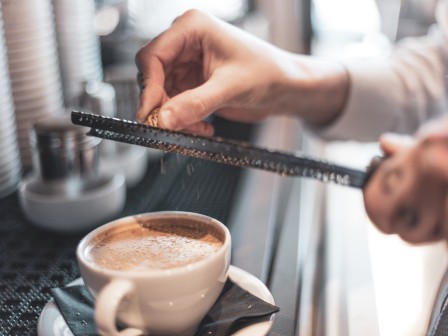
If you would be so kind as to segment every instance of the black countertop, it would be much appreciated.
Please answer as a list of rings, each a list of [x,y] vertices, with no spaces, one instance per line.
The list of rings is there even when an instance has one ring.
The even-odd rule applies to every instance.
[[[316,322],[313,306],[320,285],[315,281],[320,271],[321,232],[318,200],[322,195],[317,191],[315,182],[304,183],[301,179],[282,176],[257,170],[233,167],[207,161],[170,154],[165,154],[162,159],[150,160],[145,177],[136,187],[128,190],[125,208],[117,217],[125,216],[152,211],[173,210],[197,212],[216,218],[228,226],[232,235],[232,264],[245,270],[262,280],[270,290],[280,311],[276,313],[270,336],[302,335],[301,330],[307,329],[312,330]],[[63,286],[80,277],[74,251],[79,241],[87,232],[82,232],[68,236],[44,231],[28,223],[20,209],[17,192],[0,200],[0,335],[36,335],[39,316],[46,303],[51,299],[49,289]],[[282,134],[294,134],[288,145],[281,143],[275,148],[288,150],[301,145],[296,141],[301,136],[289,121],[272,126],[267,134],[253,132],[257,128],[216,119],[217,135],[229,138],[251,141],[263,146],[279,144]]]
[[[0,335],[36,335],[38,318],[44,306],[51,298],[49,289],[66,285],[80,276],[75,256],[76,245],[86,232],[69,235],[62,235],[42,230],[28,223],[20,209],[17,192],[0,199]],[[165,154],[162,159],[150,161],[144,179],[135,187],[127,191],[126,205],[119,217],[152,211],[173,210],[198,212],[215,218],[226,224],[232,209],[243,169],[172,154]],[[251,134],[250,128],[245,125],[231,124],[218,120],[215,124],[219,135],[247,140]]]

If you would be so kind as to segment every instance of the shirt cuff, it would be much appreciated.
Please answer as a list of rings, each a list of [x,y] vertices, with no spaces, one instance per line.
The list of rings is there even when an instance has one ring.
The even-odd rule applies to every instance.
[[[349,96],[345,107],[340,116],[330,124],[323,127],[310,126],[311,130],[320,137],[326,140],[343,140],[376,141],[380,135],[386,131],[395,129],[401,97],[400,86],[397,82],[398,79],[390,68],[390,64],[386,62],[352,62],[344,64],[348,71],[351,80]]]

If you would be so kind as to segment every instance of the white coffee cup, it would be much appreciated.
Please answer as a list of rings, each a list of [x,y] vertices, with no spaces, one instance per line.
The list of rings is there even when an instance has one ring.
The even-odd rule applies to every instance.
[[[229,231],[221,222],[207,216],[188,212],[167,211],[149,213],[122,218],[106,224],[94,230],[81,240],[77,248],[77,257],[83,281],[95,298],[95,320],[100,333],[106,335],[139,335],[146,333],[153,335],[193,335],[201,321],[216,301],[227,279],[227,274],[230,263],[231,239]],[[165,269],[151,268],[128,269],[124,270],[102,265],[99,260],[93,261],[92,250],[96,246],[109,244],[106,237],[122,237],[132,230],[145,230],[142,227],[154,224],[164,228],[170,223],[189,223],[187,227],[199,227],[208,229],[222,242],[221,246],[203,258],[184,265],[172,265]],[[118,332],[116,324],[123,324],[124,330]]]

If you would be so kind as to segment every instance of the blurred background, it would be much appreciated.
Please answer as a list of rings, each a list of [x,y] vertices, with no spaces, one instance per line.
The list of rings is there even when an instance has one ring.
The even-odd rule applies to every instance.
[[[2,139],[0,144],[11,148],[5,161],[14,161],[0,171],[4,176],[8,170],[16,172],[20,165],[23,171],[31,170],[32,157],[29,146],[30,130],[34,121],[53,115],[60,115],[71,109],[84,108],[96,113],[133,119],[138,99],[135,77],[134,57],[139,48],[168,27],[176,16],[191,8],[198,8],[213,14],[287,50],[326,57],[381,57],[387,55],[392,43],[404,37],[424,34],[434,20],[433,16],[435,1],[363,0],[283,0],[274,2],[265,0],[230,0],[215,2],[196,0],[183,1],[169,0],[163,2],[148,0],[81,0],[74,3],[62,0],[38,0],[31,4],[24,0],[15,1],[2,0],[1,78],[3,90],[2,118],[15,119],[16,129],[13,133],[9,123],[3,133],[14,134],[18,141]],[[0,180],[0,195],[13,191],[20,176],[16,173]],[[104,84],[86,86],[89,81]],[[20,163],[16,156],[18,147]]]
[[[138,93],[134,57],[139,48],[166,29],[176,17],[191,8],[198,8],[208,12],[282,48],[296,53],[311,54],[321,57],[363,59],[386,57],[397,41],[407,37],[424,35],[433,23],[436,0],[222,0],[218,1],[196,0],[0,0],[0,199],[15,192],[30,177],[47,193],[65,191],[79,196],[86,189],[74,190],[68,180],[92,178],[85,175],[86,167],[105,175],[124,174],[127,189],[134,186],[143,178],[148,159],[160,157],[160,152],[105,142],[100,143],[94,160],[81,167],[61,150],[61,144],[82,141],[82,155],[85,159],[97,145],[77,138],[66,124],[54,125],[49,121],[65,117],[74,109],[133,120],[138,104]],[[395,237],[385,236],[375,230],[365,215],[360,192],[329,185],[323,193],[316,182],[303,182],[296,190],[283,180],[269,176],[280,196],[278,202],[302,192],[308,195],[299,201],[321,213],[319,234],[305,243],[313,254],[307,257],[317,262],[310,286],[312,294],[318,287],[320,295],[303,295],[302,300],[310,300],[300,315],[301,324],[295,329],[305,334],[311,330],[334,335],[420,335],[424,333],[434,295],[446,263],[445,247],[438,244],[422,247],[410,247]],[[357,167],[365,167],[372,156],[378,152],[377,144],[341,143],[323,143],[306,132],[300,123],[279,119],[258,126],[258,142],[273,147],[301,151]],[[277,208],[281,218],[295,205],[284,205]],[[304,226],[297,240],[312,236],[309,227]],[[58,163],[63,175],[56,175],[48,162]],[[248,263],[244,268],[263,278],[263,272],[250,269],[254,263]],[[120,188],[121,197],[116,198],[115,211],[120,208],[124,191]],[[104,181],[84,188],[102,188],[110,182]],[[322,240],[326,246],[324,255],[317,255]],[[302,226],[303,213],[294,222]],[[319,203],[311,197],[322,192]],[[272,280],[271,291],[281,285]],[[274,238],[282,241],[281,233]],[[254,186],[251,194],[258,194]]]

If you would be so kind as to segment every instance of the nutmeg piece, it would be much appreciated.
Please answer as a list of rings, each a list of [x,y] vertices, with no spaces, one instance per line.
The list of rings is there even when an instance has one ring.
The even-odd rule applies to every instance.
[[[156,109],[152,110],[148,117],[146,121],[146,124],[153,127],[159,127],[158,119],[159,117],[160,108],[154,108]]]

